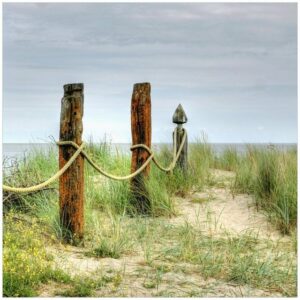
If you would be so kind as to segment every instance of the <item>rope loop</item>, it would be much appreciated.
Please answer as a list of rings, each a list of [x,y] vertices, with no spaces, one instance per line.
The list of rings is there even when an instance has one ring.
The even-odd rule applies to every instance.
[[[172,172],[175,167],[181,152],[185,143],[187,134],[185,129],[183,127],[184,134],[180,146],[177,152],[176,136],[174,137],[173,150],[173,157],[172,161],[168,167],[164,167],[159,163],[155,157],[153,152],[147,145],[143,144],[138,144],[131,146],[130,150],[132,151],[139,148],[148,151],[149,156],[145,162],[134,172],[128,175],[124,176],[117,176],[109,173],[105,171],[93,161],[89,155],[83,150],[86,144],[82,143],[80,146],[74,142],[70,141],[59,141],[55,143],[59,146],[71,145],[76,149],[76,151],[62,169],[61,169],[54,175],[44,182],[30,187],[12,187],[2,184],[3,191],[18,193],[24,193],[33,192],[42,189],[48,185],[52,183],[65,173],[65,172],[72,164],[80,154],[84,156],[91,166],[104,176],[110,179],[115,180],[122,181],[131,179],[138,175],[149,165],[151,161],[161,170],[167,173]],[[176,127],[174,134],[176,134],[175,131],[179,129]]]

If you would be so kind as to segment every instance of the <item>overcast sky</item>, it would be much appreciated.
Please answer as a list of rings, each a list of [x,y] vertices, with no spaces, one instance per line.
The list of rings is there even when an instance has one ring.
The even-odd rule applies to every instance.
[[[141,3],[122,4],[104,3],[83,4],[67,3],[36,4],[32,3],[3,3],[3,142],[43,142],[51,135],[58,139],[60,110],[60,102],[63,95],[63,84],[83,81],[85,88],[84,139],[92,135],[97,142],[106,133],[113,142],[131,142],[130,115],[130,105],[133,83],[149,81],[152,87],[152,142],[170,142],[173,128],[172,114],[180,102],[189,118],[187,126],[190,141],[200,136],[202,130],[206,133],[210,142],[297,142],[297,4],[231,4],[179,3],[175,4]]]

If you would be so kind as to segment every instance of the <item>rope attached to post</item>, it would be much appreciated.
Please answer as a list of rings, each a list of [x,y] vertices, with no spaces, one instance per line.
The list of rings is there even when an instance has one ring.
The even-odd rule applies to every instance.
[[[45,187],[53,182],[61,176],[71,165],[80,154],[83,150],[84,144],[80,145],[82,146],[78,146],[78,149],[64,166],[62,169],[61,169],[54,175],[44,182],[30,187],[21,187],[19,188],[2,185],[4,191],[6,191],[18,193],[22,193],[33,192],[41,189]]]
[[[135,145],[130,148],[131,151],[138,148],[142,148],[148,152],[150,156],[148,158],[141,167],[134,172],[128,175],[124,176],[117,176],[106,172],[99,167],[90,157],[83,149],[85,145],[83,142],[80,146],[75,143],[71,141],[60,141],[56,143],[58,146],[71,145],[78,150],[76,151],[62,169],[61,169],[54,175],[44,182],[30,187],[11,187],[6,185],[2,185],[4,191],[12,192],[17,193],[24,193],[33,192],[41,189],[52,183],[60,177],[72,164],[81,153],[84,156],[90,164],[93,167],[101,174],[106,177],[110,179],[122,181],[123,180],[128,180],[133,178],[141,173],[152,160],[157,167],[161,170],[165,172],[171,172],[175,168],[176,164],[184,145],[186,138],[186,132],[183,128],[184,134],[179,148],[176,152],[176,139],[174,139],[173,150],[173,159],[169,166],[165,168],[160,165],[156,159],[152,150],[147,146],[143,144],[139,144]]]

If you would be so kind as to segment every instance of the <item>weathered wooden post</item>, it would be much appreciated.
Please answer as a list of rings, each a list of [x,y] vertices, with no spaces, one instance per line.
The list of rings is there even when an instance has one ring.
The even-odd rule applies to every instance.
[[[144,144],[151,148],[151,95],[150,97],[151,87],[150,83],[135,83],[133,89],[131,104],[131,119],[132,141],[132,145],[139,144]],[[147,214],[150,208],[150,202],[144,180],[149,175],[150,169],[150,163],[142,172],[131,180],[131,189],[133,196],[133,203],[138,213]],[[146,150],[139,148],[132,150],[131,172],[135,171],[146,161],[150,154]]]
[[[173,143],[176,139],[177,152],[183,139],[185,129],[182,128],[182,124],[186,123],[188,120],[186,115],[181,104],[179,104],[173,115],[173,123],[177,124],[177,127],[173,133]],[[186,135],[186,139],[180,155],[178,159],[177,164],[183,172],[186,172],[188,168],[188,160],[187,156],[188,148],[188,142],[187,137]]]
[[[77,243],[83,238],[84,218],[84,212],[83,208],[84,204],[84,158],[80,154],[66,172],[60,177],[59,184],[59,194],[60,220],[63,230],[65,239],[70,242]],[[82,138],[83,126],[82,122],[84,101],[84,94],[83,96],[84,86],[82,83],[64,84],[64,96],[61,102],[60,129],[60,141],[72,141],[79,145],[82,143]],[[59,146],[59,168],[62,168],[74,153],[76,150],[71,145]]]

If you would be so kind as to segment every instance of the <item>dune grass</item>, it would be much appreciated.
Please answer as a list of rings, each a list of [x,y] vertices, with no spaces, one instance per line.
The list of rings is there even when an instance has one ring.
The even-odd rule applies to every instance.
[[[46,255],[44,243],[37,242],[44,236],[41,230],[35,230],[42,225],[47,235],[54,235],[56,239],[63,241],[63,232],[59,220],[58,193],[58,182],[38,193],[26,194],[4,194],[5,233],[4,244],[4,296],[34,296],[36,287],[50,279],[55,280],[55,272],[51,268],[51,258]],[[110,180],[98,175],[86,162],[85,167],[85,200],[86,242],[91,242],[91,251],[86,254],[98,257],[107,257],[118,258],[123,254],[129,251],[131,246],[130,237],[120,226],[122,217],[131,209],[131,196],[129,181],[122,182]],[[190,174],[188,177],[183,176],[179,170],[167,175],[162,173],[153,166],[146,185],[150,199],[152,216],[167,216],[176,215],[176,210],[171,197],[176,194],[185,195],[196,181],[191,182],[191,178],[199,178]],[[11,186],[30,186],[44,181],[56,172],[58,168],[57,150],[54,146],[47,150],[35,148],[27,156],[20,160],[4,177],[4,184]],[[105,140],[98,144],[90,140],[87,147],[87,151],[99,165],[109,172],[119,175],[124,175],[130,173],[130,156],[117,151],[113,153],[111,144]],[[158,158],[166,165],[171,162],[171,157],[167,156],[168,151],[164,150],[158,154]],[[21,216],[19,224],[13,231],[14,239],[12,240],[13,221],[9,216],[17,214]],[[99,217],[109,216],[110,228],[106,228],[99,224]],[[29,231],[26,221],[27,216],[31,219],[38,220],[40,226],[36,225]],[[28,259],[23,259],[21,268],[17,269],[15,263],[20,263],[17,257],[23,258],[27,255]],[[36,258],[29,253],[33,248],[40,255]],[[201,181],[204,182],[204,172],[201,168]],[[23,226],[23,233],[16,229]],[[193,165],[193,171],[197,173],[197,168]],[[27,271],[23,272],[22,265]]]
[[[132,199],[129,181],[113,181],[100,175],[86,163],[85,168],[85,239],[86,255],[98,258],[109,257],[117,259],[135,252],[139,247],[143,251],[146,264],[153,267],[157,256],[165,258],[165,262],[179,261],[194,264],[203,277],[213,277],[242,284],[248,284],[258,287],[269,286],[287,295],[294,295],[295,275],[295,266],[288,264],[289,256],[275,256],[266,260],[267,253],[259,254],[260,249],[255,238],[245,235],[236,240],[206,236],[188,226],[178,227],[161,224],[158,217],[171,217],[179,213],[174,201],[174,197],[184,197],[195,191],[201,191],[205,186],[214,184],[210,174],[210,167],[236,172],[236,178],[232,189],[234,193],[248,193],[254,195],[258,209],[263,209],[283,233],[293,232],[296,226],[297,212],[297,151],[281,151],[274,149],[259,149],[249,146],[246,153],[240,155],[234,147],[227,149],[217,157],[203,135],[197,142],[189,145],[189,172],[184,174],[177,168],[169,174],[165,174],[152,165],[150,175],[146,183],[147,193],[151,204],[150,219],[133,214]],[[71,287],[59,295],[66,296],[92,296],[94,288],[101,288],[108,281],[103,277],[94,280],[78,278],[71,278],[61,270],[52,267],[52,258],[46,253],[44,240],[63,241],[63,234],[59,220],[58,193],[58,182],[41,192],[30,194],[4,195],[4,296],[34,296],[42,283],[53,281],[70,283]],[[55,173],[58,168],[57,149],[52,148],[48,151],[36,149],[18,163],[4,178],[4,183],[13,186],[29,186],[43,181]],[[118,175],[128,174],[130,170],[130,155],[114,150],[111,144],[104,139],[99,145],[90,140],[86,150],[96,162],[109,172]],[[155,267],[155,276],[144,283],[147,288],[159,287],[163,270]],[[171,152],[165,146],[157,154],[157,158],[165,167],[172,161]],[[158,243],[159,250],[153,250],[153,245]],[[20,217],[16,227],[14,217]],[[28,225],[27,220],[33,221],[34,226]],[[21,264],[21,268],[17,268],[17,264]],[[282,269],[284,262],[287,266]],[[31,275],[24,278],[27,273]]]
[[[297,153],[296,149],[284,150],[279,150],[273,147],[264,148],[248,145],[246,153],[238,154],[236,149],[227,149],[220,157],[216,158],[215,165],[226,170],[234,171],[236,175],[235,183],[232,190],[236,193],[248,193],[254,195],[257,208],[262,209],[266,212],[270,220],[280,229],[282,233],[289,233],[296,228],[297,218]]]
[[[290,254],[284,254],[279,246],[269,240],[260,240],[249,231],[237,237],[228,236],[218,237],[203,235],[199,229],[187,224],[173,228],[172,234],[173,240],[172,246],[167,246],[162,250],[166,258],[171,261],[182,261],[194,264],[199,272],[206,278],[216,278],[239,284],[249,284],[258,288],[263,288],[267,287],[282,292],[283,294],[291,296],[296,294],[296,265],[292,262]]]
[[[224,170],[229,171],[236,171],[237,168],[240,161],[240,157],[238,153],[236,148],[233,146],[229,146],[225,148],[221,155],[217,156],[214,157],[214,161],[213,165],[215,168]]]

